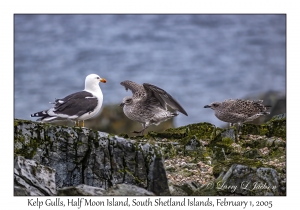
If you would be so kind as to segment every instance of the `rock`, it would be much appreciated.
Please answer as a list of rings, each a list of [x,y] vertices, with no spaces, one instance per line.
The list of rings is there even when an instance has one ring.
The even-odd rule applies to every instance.
[[[29,196],[31,194],[30,189],[28,189],[24,187],[17,186],[15,182],[14,191],[14,196]]]
[[[83,184],[76,186],[66,187],[59,189],[58,190],[58,196],[152,196],[156,195],[152,192],[148,191],[145,189],[134,185],[128,184],[122,183],[124,184],[117,184],[107,189],[95,187],[90,186]]]
[[[188,196],[188,193],[181,189],[180,186],[178,186],[170,184],[170,187],[169,187],[171,195],[174,196]]]
[[[172,195],[192,195],[196,196],[201,195],[222,195],[223,192],[209,186],[215,185],[216,178],[224,176],[233,165],[243,165],[250,168],[264,168],[273,169],[278,172],[277,180],[285,180],[286,175],[285,173],[286,153],[285,148],[286,140],[286,120],[285,115],[274,116],[269,122],[261,125],[245,124],[243,127],[244,131],[238,142],[236,140],[237,133],[235,128],[223,129],[217,128],[212,125],[205,123],[201,123],[184,126],[174,129],[169,129],[160,133],[150,132],[147,137],[150,142],[152,138],[161,146],[164,157],[166,157],[165,162],[170,191]],[[277,192],[267,192],[267,194],[285,195],[285,187],[280,184]],[[202,163],[201,167],[197,168],[193,163]],[[261,195],[258,191],[251,195]],[[197,185],[191,185],[192,182]],[[197,188],[190,186],[198,186]]]
[[[286,118],[286,113],[282,114],[280,114],[272,117],[272,120],[285,120]]]
[[[116,196],[139,196],[143,195],[147,196],[156,195],[152,192],[148,191],[143,188],[128,184],[117,184],[110,188],[106,190],[102,188],[89,186],[84,184],[79,185],[75,186],[66,187],[58,189],[56,195],[55,176],[55,172],[53,169],[41,165],[36,163],[36,161],[24,159],[22,156],[18,156],[15,161],[15,179],[14,194],[15,196],[42,195],[75,196],[101,196],[105,195]]]
[[[218,190],[218,194],[223,196],[230,195],[243,195],[247,196],[252,195],[260,196],[271,195],[279,195],[280,189],[279,191],[278,176],[276,170],[269,168],[259,167],[261,168],[252,168],[248,166],[242,165],[233,164],[224,176],[219,177],[216,181],[216,189]]]
[[[15,156],[20,155],[37,161],[41,164],[48,166],[56,170],[56,184],[58,188],[72,186],[76,186],[82,184],[107,189],[117,184],[126,183],[139,186],[153,192],[157,195],[170,195],[161,152],[157,146],[146,143],[140,143],[134,140],[126,139],[116,136],[111,136],[106,133],[93,131],[89,129],[76,127],[70,128],[63,126],[57,126],[53,125],[36,123],[29,121],[15,120]]]
[[[286,195],[286,115],[282,114],[274,117],[263,125],[244,124],[242,128],[242,134],[238,136],[235,128],[222,129],[208,123],[199,123],[175,128],[171,128],[159,133],[152,131],[143,136],[125,137],[114,136],[103,132],[82,128],[59,126],[46,124],[34,123],[29,121],[15,120],[14,131],[15,138],[14,151],[16,157],[21,155],[36,162],[55,169],[55,179],[59,194],[70,195],[76,194],[81,195],[101,194],[105,195],[109,193],[116,195],[135,195],[146,194],[150,192],[156,195],[206,196],[229,195]],[[19,178],[15,177],[15,195],[40,195],[44,194],[31,183],[23,180],[16,182]],[[253,188],[255,182],[261,182],[260,190],[232,189],[220,188],[219,182],[225,181],[231,184],[241,184],[251,181],[248,186]],[[274,188],[265,188],[268,186],[274,186]],[[132,190],[125,192],[125,188]]]
[[[15,185],[14,192],[15,195],[32,195],[36,196],[38,195],[42,196],[49,195],[56,195],[55,174],[55,170],[45,166],[39,164],[33,160],[28,160],[23,157],[19,156],[15,158],[14,169],[14,181]]]
[[[124,184],[117,184],[107,190],[104,194],[104,195],[109,196],[154,196],[156,195],[152,192],[148,191],[143,188],[134,185]]]
[[[57,190],[57,195],[60,196],[100,196],[104,195],[105,189],[96,187],[89,186],[84,184],[80,184],[82,185],[75,186],[65,187]]]
[[[231,140],[236,141],[236,139],[235,130],[232,128],[228,128],[230,129],[225,129],[225,131],[221,133],[221,137],[224,139],[225,138],[233,139]]]
[[[266,146],[269,147],[273,146],[273,144],[275,140],[275,138],[273,137],[266,140]]]
[[[180,189],[185,193],[188,195],[193,195],[195,191],[199,188],[199,185],[198,184],[193,182],[194,181],[188,181],[181,185],[174,185],[176,186],[173,186],[177,188],[177,192],[179,188]]]

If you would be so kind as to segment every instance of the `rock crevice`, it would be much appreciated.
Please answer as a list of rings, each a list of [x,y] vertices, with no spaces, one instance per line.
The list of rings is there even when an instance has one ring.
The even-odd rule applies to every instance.
[[[166,175],[160,149],[156,149],[157,146],[146,143],[140,143],[134,140],[127,140],[121,137],[115,136],[110,136],[108,133],[98,132],[83,128],[73,128],[35,123],[29,121],[15,120],[15,156],[18,157],[22,156],[36,161],[40,164],[55,169],[55,182],[57,187],[60,188],[85,184],[91,186],[107,189],[117,184],[128,183],[142,187],[158,195],[166,195],[170,194],[168,188]],[[160,186],[153,185],[154,181],[160,183]]]

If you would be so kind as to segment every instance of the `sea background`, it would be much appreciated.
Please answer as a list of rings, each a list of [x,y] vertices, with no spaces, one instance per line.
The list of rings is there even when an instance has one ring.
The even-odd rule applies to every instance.
[[[83,89],[85,77],[91,73],[95,73],[108,80],[106,84],[100,84],[104,97],[103,105],[119,104],[124,96],[131,95],[131,91],[127,92],[119,83],[124,80],[131,80],[141,84],[147,82],[155,85],[167,91],[182,105],[189,115],[188,117],[181,114],[175,118],[175,126],[201,122],[209,122],[218,126],[225,125],[215,117],[212,110],[203,108],[206,104],[231,98],[244,98],[251,95],[257,95],[271,90],[286,93],[286,15],[192,15],[187,15],[14,15],[14,118],[34,120],[29,114],[52,107],[50,103],[56,98],[60,98]]]

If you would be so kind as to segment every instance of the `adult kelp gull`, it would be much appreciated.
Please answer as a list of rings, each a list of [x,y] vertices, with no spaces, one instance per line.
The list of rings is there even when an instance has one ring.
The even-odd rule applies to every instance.
[[[37,121],[45,122],[49,122],[59,120],[71,120],[75,121],[76,126],[80,126],[79,121],[82,121],[82,127],[84,127],[84,120],[91,118],[97,114],[100,110],[102,105],[103,99],[103,95],[99,85],[99,81],[100,82],[106,83],[106,80],[95,74],[91,74],[86,77],[85,82],[85,90],[71,94],[62,99],[57,99],[51,104],[54,104],[54,107],[47,110],[42,111],[32,114],[31,113],[31,117],[41,117]]]

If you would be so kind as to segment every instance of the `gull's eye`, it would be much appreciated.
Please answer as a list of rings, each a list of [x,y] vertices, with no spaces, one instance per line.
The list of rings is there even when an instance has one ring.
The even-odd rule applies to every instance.
[[[98,77],[96,77],[96,79],[101,79]]]

